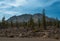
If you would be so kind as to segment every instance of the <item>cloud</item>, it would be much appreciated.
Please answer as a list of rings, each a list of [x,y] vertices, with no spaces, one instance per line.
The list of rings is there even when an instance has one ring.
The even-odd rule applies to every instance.
[[[20,6],[26,4],[28,2],[25,0],[5,0],[1,1],[0,0],[0,5],[1,3],[2,2],[2,4],[5,4],[9,6],[17,6],[15,7]]]
[[[26,1],[29,2],[25,5],[27,6],[32,7],[44,7],[52,5],[53,3],[57,1],[58,0],[30,0]]]
[[[15,6],[16,7],[21,6],[34,7],[43,7],[48,6],[52,4],[58,0],[3,0],[2,3],[3,4],[5,4],[9,6]]]
[[[0,15],[4,15],[5,13],[6,15],[19,15],[20,14],[20,15],[25,13],[37,13],[37,12],[41,12],[42,8],[46,8],[46,7],[49,7],[51,9],[52,12],[52,9],[55,9],[55,7],[57,7],[56,5],[55,7],[52,7],[53,4],[57,2],[60,2],[60,0],[0,0],[0,12],[1,14]],[[59,8],[59,5],[58,5],[58,8]],[[58,9],[56,8],[56,9]],[[51,7],[50,6],[51,6]]]
[[[2,17],[5,16],[6,18],[6,20],[12,16],[17,15],[21,15],[22,13],[10,11],[2,10],[0,10],[0,20],[2,20]]]
[[[2,0],[4,1],[0,2],[0,9],[5,9],[5,10],[9,9],[11,11],[24,11],[26,9],[27,10],[31,10],[36,8],[40,8],[38,7],[42,8],[52,5],[53,3],[57,1],[58,0]]]
[[[19,12],[8,11],[4,10],[0,10],[0,13],[12,15],[15,15],[19,13]],[[22,14],[21,12],[20,14]]]
[[[58,0],[0,0],[0,10],[5,10],[15,12],[23,12],[32,10],[36,9],[40,7],[41,8],[49,7],[50,6],[57,1],[60,1]]]

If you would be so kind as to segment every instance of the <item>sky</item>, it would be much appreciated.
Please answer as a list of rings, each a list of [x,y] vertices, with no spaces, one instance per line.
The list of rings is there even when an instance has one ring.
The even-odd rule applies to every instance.
[[[54,18],[58,17],[56,18],[60,19],[60,0],[0,0],[0,21],[4,15],[6,18],[7,19],[15,15],[29,14],[42,13],[42,10],[45,9],[46,16]]]

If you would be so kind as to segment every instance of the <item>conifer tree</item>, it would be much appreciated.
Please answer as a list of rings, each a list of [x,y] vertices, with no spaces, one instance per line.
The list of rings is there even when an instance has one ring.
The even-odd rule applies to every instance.
[[[13,21],[11,19],[11,27],[13,27]]]
[[[16,26],[18,29],[19,26],[17,16],[16,19]]]
[[[30,28],[31,26],[33,30],[34,28],[34,22],[32,16],[31,17],[29,21]]]
[[[56,27],[59,28],[59,21],[57,17],[56,20]]]
[[[5,15],[2,19],[2,27],[5,28]]]
[[[23,23],[24,29],[26,26],[26,22],[24,20]]]
[[[0,23],[0,28],[1,26],[1,21]]]
[[[42,23],[44,30],[48,29],[46,27],[46,22],[45,13],[45,9],[43,9],[43,12]]]
[[[9,24],[6,20],[6,28],[10,27],[9,26]]]
[[[40,29],[41,23],[39,17],[38,20],[38,26]]]

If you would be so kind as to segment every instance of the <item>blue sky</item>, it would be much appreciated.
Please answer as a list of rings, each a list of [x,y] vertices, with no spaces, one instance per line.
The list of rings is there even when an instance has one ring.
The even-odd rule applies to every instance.
[[[56,17],[60,19],[60,0],[0,0],[0,21],[4,15],[6,18],[7,19],[11,17],[11,16],[25,14],[31,14],[38,13],[42,13],[43,8],[47,9],[46,10],[46,16],[56,18]]]

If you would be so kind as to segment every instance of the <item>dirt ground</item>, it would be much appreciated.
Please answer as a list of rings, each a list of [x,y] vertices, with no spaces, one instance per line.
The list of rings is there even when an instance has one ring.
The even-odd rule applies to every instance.
[[[0,38],[0,41],[60,41],[60,40],[52,39],[46,39],[34,38]]]

